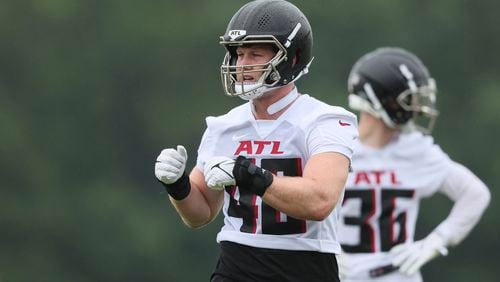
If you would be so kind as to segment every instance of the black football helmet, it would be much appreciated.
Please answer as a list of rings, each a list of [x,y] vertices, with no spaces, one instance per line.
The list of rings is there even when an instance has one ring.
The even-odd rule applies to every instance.
[[[429,71],[417,56],[401,48],[383,47],[364,55],[355,63],[350,73],[348,81],[349,101],[349,107],[355,110],[364,111],[382,119],[390,128],[417,129],[427,134],[431,132],[438,114],[436,107],[436,85],[434,79],[430,77]]]
[[[289,2],[282,0],[255,0],[247,3],[236,12],[229,23],[225,33],[221,38],[220,42],[227,50],[221,66],[221,79],[226,94],[230,96],[238,96],[244,99],[249,100],[256,98],[273,88],[289,84],[308,72],[308,68],[312,60],[312,48],[313,40],[311,27],[305,15],[295,6]],[[237,56],[236,48],[248,44],[270,44],[276,52],[275,56],[267,63],[262,65],[248,65],[236,67]],[[257,68],[264,73],[256,84],[244,84],[237,81],[236,76],[245,72],[251,72],[253,68]]]

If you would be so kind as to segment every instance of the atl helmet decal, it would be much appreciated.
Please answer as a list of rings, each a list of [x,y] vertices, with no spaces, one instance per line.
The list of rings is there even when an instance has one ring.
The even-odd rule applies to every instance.
[[[246,35],[246,30],[230,30],[228,33],[229,36],[231,41],[233,41],[241,37]]]

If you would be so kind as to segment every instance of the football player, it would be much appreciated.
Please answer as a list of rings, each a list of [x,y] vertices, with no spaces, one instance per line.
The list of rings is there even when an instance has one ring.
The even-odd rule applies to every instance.
[[[448,254],[448,248],[461,242],[478,222],[490,200],[490,194],[485,184],[466,167],[450,159],[434,141],[430,134],[438,113],[436,106],[436,85],[424,64],[413,54],[401,48],[380,48],[361,57],[352,68],[348,79],[349,107],[360,112],[359,123],[359,138],[352,161],[353,171],[348,180],[342,206],[339,236],[344,254],[340,258],[340,265],[343,281],[423,281],[419,269],[433,258]],[[439,192],[450,198],[454,204],[447,218],[424,238],[415,241],[414,236],[420,201]]]
[[[281,0],[258,0],[247,3],[234,14],[220,43],[225,47],[226,53],[221,66],[222,84],[226,95],[243,98],[246,102],[221,116],[206,118],[207,127],[199,146],[196,165],[189,175],[185,171],[188,154],[183,146],[163,150],[158,157],[154,174],[164,185],[174,206],[186,225],[195,229],[210,223],[222,209],[225,223],[216,237],[222,251],[210,281],[339,281],[336,256],[341,250],[336,236],[339,202],[347,178],[354,141],[357,137],[357,120],[355,115],[341,108],[328,105],[306,94],[301,94],[294,83],[307,72],[313,58],[312,51],[313,40],[311,27],[305,15],[292,3]]]

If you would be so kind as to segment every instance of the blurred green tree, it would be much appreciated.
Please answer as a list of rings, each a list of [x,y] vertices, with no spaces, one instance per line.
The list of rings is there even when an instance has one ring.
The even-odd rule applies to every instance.
[[[190,154],[189,165],[194,166],[197,147],[205,126],[204,116],[221,114],[241,101],[224,97],[219,79],[219,67],[224,51],[217,42],[231,16],[245,1],[147,1],[47,0],[25,1],[4,0],[0,2],[0,163],[1,190],[0,209],[0,281],[207,281],[219,252],[214,238],[222,222],[218,221],[200,230],[192,231],[182,224],[153,175],[153,161],[163,147],[185,144]],[[496,111],[500,106],[499,57],[495,55],[500,46],[497,12],[500,4],[486,1],[430,1],[362,0],[292,1],[304,10],[313,26],[316,58],[309,74],[298,84],[301,90],[333,104],[346,106],[346,78],[352,63],[362,54],[377,47],[392,45],[407,48],[422,57],[438,82],[440,116],[434,136],[451,157],[467,165],[493,190],[493,201],[483,220],[462,245],[423,269],[427,281],[470,281],[480,272],[482,281],[496,281],[496,252],[484,253],[500,248],[495,189],[499,183],[500,157],[494,151],[500,135]],[[422,235],[445,216],[450,206],[445,199],[439,197],[424,203],[420,222]]]

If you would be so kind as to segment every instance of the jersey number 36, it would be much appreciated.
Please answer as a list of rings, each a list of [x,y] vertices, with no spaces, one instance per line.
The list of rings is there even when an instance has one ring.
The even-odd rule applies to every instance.
[[[375,252],[375,244],[379,241],[380,251],[384,252],[388,251],[395,245],[405,242],[407,237],[406,230],[407,212],[401,212],[395,216],[395,211],[397,199],[411,199],[414,195],[415,190],[401,189],[383,188],[379,190],[371,189],[358,189],[354,190],[350,189],[346,190],[343,204],[344,206],[348,200],[357,199],[361,202],[361,210],[359,216],[344,216],[344,224],[350,226],[358,226],[360,235],[359,244],[351,245],[342,244],[342,248],[349,253],[370,253]],[[375,214],[377,207],[376,192],[380,190],[380,203],[378,203],[380,212],[379,216],[374,219]],[[399,233],[395,234],[395,224],[399,225]],[[378,224],[378,228],[373,227]]]

